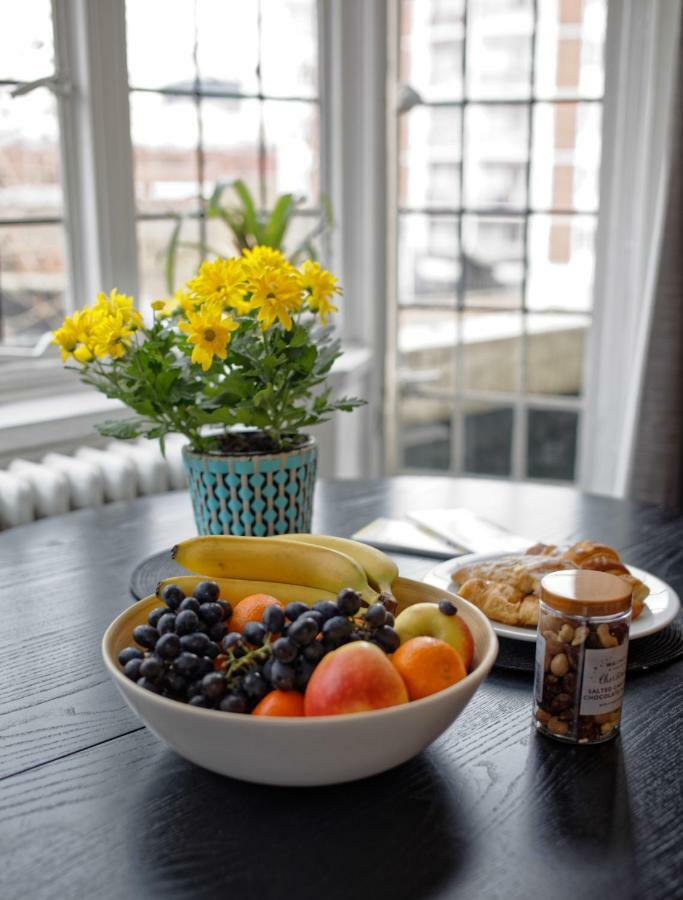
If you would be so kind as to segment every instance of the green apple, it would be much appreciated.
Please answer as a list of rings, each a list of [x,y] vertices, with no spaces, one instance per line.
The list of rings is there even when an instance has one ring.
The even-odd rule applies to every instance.
[[[429,602],[421,602],[408,607],[397,616],[394,627],[403,643],[412,638],[420,636],[429,636],[446,642],[459,652],[468,671],[470,670],[474,649],[474,643],[471,632],[462,618],[458,615],[447,615],[441,612],[437,604]]]

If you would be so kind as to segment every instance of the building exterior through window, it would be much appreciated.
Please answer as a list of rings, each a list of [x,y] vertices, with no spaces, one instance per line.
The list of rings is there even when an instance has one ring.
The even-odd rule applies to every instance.
[[[405,0],[400,4],[398,121],[399,163],[397,186],[399,207],[397,377],[399,385],[397,410],[401,468],[572,481],[576,477],[577,439],[584,393],[583,377],[586,337],[590,322],[599,172],[606,0]]]

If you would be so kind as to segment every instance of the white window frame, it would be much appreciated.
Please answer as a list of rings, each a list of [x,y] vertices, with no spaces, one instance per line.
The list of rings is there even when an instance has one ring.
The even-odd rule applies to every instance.
[[[132,150],[130,131],[125,34],[125,0],[52,0],[56,77],[49,86],[56,96],[58,109],[61,177],[64,202],[64,226],[66,241],[66,275],[65,308],[67,313],[89,302],[95,294],[108,285],[134,295],[137,291],[137,257]],[[64,372],[57,359],[45,356],[46,342],[40,341],[35,349],[2,348],[2,398],[15,399],[18,393],[38,396],[76,388],[72,373]]]

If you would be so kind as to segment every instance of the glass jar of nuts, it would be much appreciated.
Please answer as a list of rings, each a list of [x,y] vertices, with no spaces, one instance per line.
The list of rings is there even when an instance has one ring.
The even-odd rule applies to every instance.
[[[565,571],[549,573],[542,580],[535,667],[534,698],[534,720],[537,730],[549,736],[571,743],[590,744],[611,739],[618,733],[626,672],[631,604],[631,586],[619,577],[598,571],[583,570]]]

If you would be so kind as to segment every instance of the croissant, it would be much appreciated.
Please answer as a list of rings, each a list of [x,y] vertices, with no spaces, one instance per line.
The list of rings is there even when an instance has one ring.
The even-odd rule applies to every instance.
[[[569,547],[562,555],[562,557],[574,563],[580,568],[584,568],[588,562],[594,559],[604,557],[611,558],[614,562],[619,563],[620,559],[618,552],[613,548],[606,545],[585,540],[577,543]]]
[[[619,555],[615,549],[608,546],[588,541],[582,541],[567,549],[563,555],[565,559],[569,559],[583,569],[589,569],[615,575],[628,582],[632,587],[632,620],[637,619],[644,609],[646,598],[650,592],[648,587],[641,581],[633,576],[625,566],[621,563]]]
[[[473,578],[466,581],[459,590],[459,595],[473,603],[489,618],[503,624],[518,626],[536,626],[538,622],[538,599],[533,595],[525,595],[511,585],[498,581],[488,580],[480,578]]]
[[[559,557],[546,555],[517,555],[504,557],[488,561],[477,562],[464,566],[453,573],[452,578],[456,585],[463,584],[471,578],[504,583],[513,587],[525,595],[539,592],[541,579],[548,573],[563,569],[576,569],[575,564]]]

